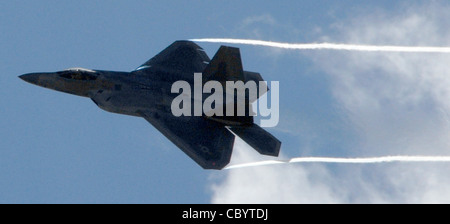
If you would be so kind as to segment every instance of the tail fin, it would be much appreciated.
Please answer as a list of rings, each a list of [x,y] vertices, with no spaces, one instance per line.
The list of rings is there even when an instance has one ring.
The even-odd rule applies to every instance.
[[[230,47],[226,46],[221,46],[213,58],[203,72],[203,84],[208,81],[214,80],[220,82],[225,90],[225,81],[242,81],[245,83],[251,81],[255,82],[258,90],[257,97],[254,99],[250,99],[250,102],[254,102],[258,98],[267,92],[268,90],[267,86],[259,73],[246,71],[243,70],[242,62],[239,48]],[[262,88],[260,88],[259,84],[263,84]],[[259,92],[260,89],[264,90]]]
[[[233,126],[229,128],[233,133],[237,135],[248,144],[261,154],[265,155],[274,156],[278,156],[280,151],[281,143],[278,139],[257,125],[253,124],[249,126]]]
[[[267,86],[259,73],[243,71],[243,69],[240,52],[238,48],[223,46],[222,45],[203,72],[203,84],[212,80],[220,82],[222,85],[223,89],[227,90],[226,81],[243,81],[246,85],[248,81],[252,81],[256,83],[257,93],[253,95],[245,91],[245,96],[234,96],[240,98],[238,101],[235,97],[233,102],[224,102],[222,106],[217,105],[215,110],[222,110],[224,115],[226,115],[225,108],[229,106],[234,107],[234,111],[237,111],[237,107],[243,104],[245,105],[245,116],[217,116],[207,117],[210,119],[215,120],[229,126],[229,130],[240,137],[247,143],[261,154],[273,156],[278,156],[280,150],[281,142],[269,133],[257,125],[253,123],[253,113],[251,110],[251,103],[267,92]],[[234,94],[234,90],[230,93]]]
[[[212,80],[219,81],[224,87],[226,81],[244,81],[244,75],[242,63],[239,48],[230,47],[226,46],[221,46],[213,58],[203,72],[203,83]]]
[[[222,111],[224,115],[226,114],[225,108],[233,108],[234,116],[214,116],[208,118],[210,118],[228,125],[251,124],[253,123],[253,113],[251,104],[262,95],[267,92],[267,86],[264,82],[260,74],[253,72],[248,72],[243,70],[242,62],[239,48],[225,46],[221,46],[217,52],[203,72],[203,84],[209,81],[218,81],[222,86],[225,91],[224,95],[231,94],[230,97],[225,97],[225,99],[233,99],[233,101],[227,102],[223,102],[223,105],[216,105],[215,111]],[[244,94],[235,94],[236,88],[231,87],[227,89],[226,81],[238,82],[239,81],[243,82]],[[249,91],[247,84],[248,81],[254,81],[256,85],[256,91],[254,94]],[[236,114],[238,108],[245,108],[244,114]],[[265,85],[263,91],[259,91],[260,82]]]

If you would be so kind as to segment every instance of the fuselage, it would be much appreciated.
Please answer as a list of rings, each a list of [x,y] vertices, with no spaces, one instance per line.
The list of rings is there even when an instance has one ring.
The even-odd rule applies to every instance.
[[[193,81],[192,75],[185,74],[173,71],[174,72],[156,68],[148,67],[130,72],[122,72],[95,70],[76,68],[53,73],[33,73],[20,76],[23,80],[43,87],[63,92],[90,98],[102,109],[110,112],[134,116],[140,116],[141,111],[163,111],[170,112],[171,103],[176,94],[171,93],[171,86],[175,81],[182,80],[192,83]]]

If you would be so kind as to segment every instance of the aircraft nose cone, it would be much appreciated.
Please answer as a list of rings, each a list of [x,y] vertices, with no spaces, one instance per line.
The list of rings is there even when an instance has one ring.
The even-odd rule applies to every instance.
[[[39,74],[34,73],[30,74],[25,74],[18,77],[25,81],[33,84],[37,84],[39,80]]]

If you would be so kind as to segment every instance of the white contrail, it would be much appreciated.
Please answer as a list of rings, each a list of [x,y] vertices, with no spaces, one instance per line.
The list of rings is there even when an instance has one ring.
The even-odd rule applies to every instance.
[[[285,43],[268,41],[245,39],[216,38],[202,38],[200,39],[190,39],[190,41],[201,42],[225,43],[236,44],[256,45],[263,46],[280,48],[298,50],[316,50],[323,49],[336,50],[359,51],[382,52],[399,52],[422,53],[450,53],[450,47],[442,47],[420,46],[393,46],[363,45],[347,44],[325,43]]]
[[[364,164],[377,163],[400,162],[450,162],[450,156],[384,156],[382,157],[353,158],[344,158],[322,157],[300,157],[292,158],[288,160],[271,160],[254,162],[227,166],[225,169],[230,169],[247,167],[251,167],[267,165],[283,164],[294,163],[343,163]]]

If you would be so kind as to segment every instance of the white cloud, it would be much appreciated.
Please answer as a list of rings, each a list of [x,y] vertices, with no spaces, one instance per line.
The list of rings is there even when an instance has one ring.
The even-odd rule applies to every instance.
[[[401,155],[450,155],[450,75],[448,71],[449,54],[359,53],[328,51],[313,53],[313,60],[319,70],[325,72],[330,79],[333,96],[337,104],[344,108],[342,116],[346,116],[353,128],[358,130],[356,147],[346,149],[342,154],[360,156]],[[397,164],[360,165],[282,165],[230,170],[222,180],[212,186],[212,203],[438,203],[450,201],[450,179],[448,175],[449,165],[440,163],[416,164]],[[351,21],[344,21],[336,28],[340,36],[323,38],[356,44],[450,46],[450,23],[449,6],[434,4],[429,5],[418,5],[409,7],[401,12],[385,13],[378,11],[372,15],[364,15],[356,17]],[[237,139],[233,161],[249,161],[258,158],[245,143]]]
[[[339,202],[333,194],[333,190],[323,181],[329,179],[326,171],[319,166],[308,171],[300,166],[288,166],[280,165],[278,166],[271,166],[252,168],[248,168],[229,170],[226,179],[222,182],[218,184],[214,184],[212,187],[214,193],[212,203],[319,203],[326,203]],[[235,149],[233,157],[240,161],[234,161],[234,162],[254,160],[257,156],[252,148],[240,139],[236,137]]]
[[[400,53],[384,54],[380,53],[370,54],[348,53],[342,54],[337,57],[326,53],[316,58],[317,64],[332,77],[334,85],[333,92],[339,104],[346,108],[350,118],[359,129],[364,142],[360,147],[369,152],[398,153],[412,152],[419,153],[446,153],[450,145],[449,132],[449,125],[447,115],[450,110],[450,77],[447,72],[446,65],[450,58],[449,54],[404,54]],[[450,34],[439,32],[446,27],[437,28],[441,20],[448,21],[450,17],[444,8],[432,6],[422,6],[417,8],[418,12],[428,12],[422,14],[418,14],[410,8],[407,15],[388,15],[358,19],[354,21],[351,28],[341,28],[345,39],[353,43],[379,44],[398,43],[413,45],[423,45],[446,46],[450,44],[449,40]],[[323,59],[327,56],[327,64],[320,64]]]

